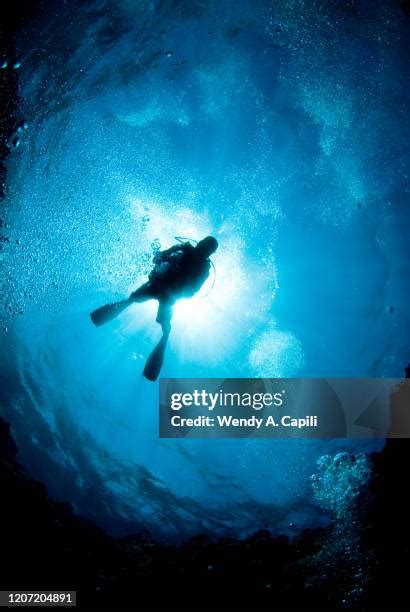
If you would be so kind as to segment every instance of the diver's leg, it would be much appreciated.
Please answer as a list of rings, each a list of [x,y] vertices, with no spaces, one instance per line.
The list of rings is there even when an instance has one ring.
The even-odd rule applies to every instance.
[[[133,292],[127,299],[117,302],[108,304],[101,307],[91,313],[90,316],[93,322],[97,326],[102,325],[114,319],[129,306],[133,303],[138,302],[142,302],[155,297],[153,289],[150,283],[146,283]]]
[[[129,298],[130,302],[143,302],[147,300],[152,299],[156,297],[154,289],[150,283],[146,283],[141,285],[137,290],[130,294]]]
[[[155,381],[157,379],[163,364],[166,346],[170,334],[172,313],[174,303],[169,300],[160,300],[156,322],[160,323],[162,330],[162,337],[148,358],[143,373],[144,377],[151,381]]]
[[[170,299],[160,299],[156,320],[162,327],[163,334],[168,333],[169,336],[171,328],[171,321],[173,313],[174,301]]]

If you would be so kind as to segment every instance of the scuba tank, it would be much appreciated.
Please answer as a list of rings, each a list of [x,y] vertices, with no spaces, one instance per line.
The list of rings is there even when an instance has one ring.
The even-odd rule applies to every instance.
[[[210,263],[210,264],[213,271],[213,278],[211,287],[209,289],[204,295],[200,296],[199,295],[200,299],[204,299],[206,297],[212,292],[215,285],[216,279],[216,270],[215,266],[213,262],[209,257],[208,259]],[[195,247],[198,243],[198,241],[189,237],[175,236],[174,239],[183,244],[186,242],[190,242],[194,243]]]

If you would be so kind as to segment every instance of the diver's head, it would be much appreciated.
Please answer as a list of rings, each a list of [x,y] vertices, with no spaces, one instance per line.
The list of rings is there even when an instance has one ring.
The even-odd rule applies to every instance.
[[[213,236],[208,236],[197,243],[196,250],[202,257],[206,258],[213,254],[217,250],[218,246],[218,242]]]

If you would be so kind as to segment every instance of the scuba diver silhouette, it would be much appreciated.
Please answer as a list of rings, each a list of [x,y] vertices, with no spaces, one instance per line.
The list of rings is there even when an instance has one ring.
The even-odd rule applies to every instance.
[[[143,302],[152,299],[158,299],[159,305],[156,320],[162,327],[162,337],[148,358],[143,373],[146,378],[151,381],[156,380],[162,367],[165,351],[171,328],[171,321],[175,302],[181,298],[192,297],[201,287],[209,275],[212,262],[209,258],[218,248],[218,242],[214,237],[208,236],[200,241],[194,246],[187,242],[180,243],[156,254],[153,259],[154,266],[148,277],[148,281],[142,285],[125,300],[105,305],[89,314],[93,322],[97,327],[112,320],[131,304]]]

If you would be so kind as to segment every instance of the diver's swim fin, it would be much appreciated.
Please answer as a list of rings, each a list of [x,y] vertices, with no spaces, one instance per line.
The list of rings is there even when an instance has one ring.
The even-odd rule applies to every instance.
[[[96,326],[100,326],[114,319],[124,310],[130,305],[132,304],[132,300],[128,299],[113,303],[105,305],[97,309],[90,314],[91,320]]]
[[[143,376],[149,380],[153,382],[157,380],[163,364],[166,345],[168,339],[168,335],[164,335],[153,350],[149,356],[145,365],[143,372]]]

